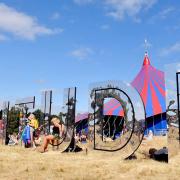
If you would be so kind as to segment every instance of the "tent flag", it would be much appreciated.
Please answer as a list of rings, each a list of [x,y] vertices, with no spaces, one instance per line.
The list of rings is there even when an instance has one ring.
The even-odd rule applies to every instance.
[[[164,72],[158,70],[151,65],[147,54],[145,54],[145,56],[142,68],[136,77],[131,84],[139,93],[144,103],[146,111],[146,116],[149,117],[164,113],[165,111],[166,113],[165,94],[165,83]]]
[[[103,115],[114,116],[120,116],[124,117],[124,112],[122,106],[119,101],[114,98],[105,98],[104,102]]]

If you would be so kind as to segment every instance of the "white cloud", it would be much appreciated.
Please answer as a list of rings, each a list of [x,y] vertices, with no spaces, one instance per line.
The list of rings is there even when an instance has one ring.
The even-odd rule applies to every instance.
[[[155,23],[156,21],[161,19],[162,20],[168,18],[170,14],[172,14],[175,10],[175,8],[173,7],[169,7],[167,8],[162,10],[158,13],[150,18],[148,21],[150,23]]]
[[[10,7],[2,3],[0,3],[0,32],[2,33],[4,32],[12,35],[16,37],[19,37],[25,39],[32,40],[36,38],[37,36],[42,35],[50,35],[62,32],[64,30],[60,29],[51,29],[39,24],[36,18],[30,16],[24,13],[20,12],[19,12],[13,8]]]
[[[83,5],[88,4],[93,2],[95,0],[74,0],[75,3],[79,5]]]
[[[79,59],[86,59],[87,58],[94,53],[92,49],[90,48],[86,48],[88,47],[84,48],[81,48],[73,50],[70,54],[70,55]]]
[[[59,13],[58,12],[54,12],[56,13],[53,13],[51,19],[56,20],[57,20],[61,17]]]
[[[163,19],[168,18],[166,17],[176,9],[173,7],[169,7],[165,9],[160,12],[159,12],[158,16]]]
[[[136,20],[137,20],[137,18],[139,23],[139,18],[135,17],[144,9],[147,9],[151,7],[155,4],[157,0],[105,0],[105,3],[107,7],[109,12],[108,11],[107,15],[111,16],[116,19],[119,20],[123,20],[123,19],[126,15],[132,17]]]
[[[179,52],[180,54],[180,42],[178,42],[174,44],[167,48],[162,49],[160,52],[160,56],[166,56],[172,53],[176,53]]]

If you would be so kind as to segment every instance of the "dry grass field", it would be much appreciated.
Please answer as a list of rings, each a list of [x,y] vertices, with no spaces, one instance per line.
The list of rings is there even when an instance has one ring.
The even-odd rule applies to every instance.
[[[167,141],[167,137],[155,137],[153,141],[144,142],[136,153],[137,159],[135,160],[130,160],[126,161],[121,159],[121,151],[114,153],[95,151],[88,147],[88,152],[86,155],[85,151],[77,153],[61,153],[57,151],[52,151],[52,147],[49,147],[49,151],[47,153],[41,154],[31,149],[25,149],[22,147],[16,146],[12,147],[4,146],[0,145],[0,179],[7,180],[23,179],[36,180],[63,179],[90,179],[88,180],[97,179],[144,179],[162,179],[160,180],[169,179],[180,179],[180,151],[172,156],[168,164],[166,163],[162,163],[149,159],[148,154],[148,150],[153,147],[157,148],[161,148],[166,145]]]

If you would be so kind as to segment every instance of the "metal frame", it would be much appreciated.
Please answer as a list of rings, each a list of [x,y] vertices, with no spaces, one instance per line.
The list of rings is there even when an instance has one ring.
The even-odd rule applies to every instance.
[[[26,108],[26,105],[31,104],[33,104],[33,110],[35,107],[35,96],[33,96],[33,101],[26,102],[24,103],[25,102],[21,103],[16,103],[15,106],[20,106],[18,107],[23,106],[23,108]],[[25,109],[26,113],[27,116],[28,109]]]
[[[180,89],[179,85],[180,81],[179,82],[180,76],[180,72],[176,72],[176,77],[177,91],[177,112],[179,124],[179,144],[180,142],[180,99],[179,101],[180,95]]]
[[[44,101],[45,99],[44,104],[45,102],[44,106],[44,110],[43,115],[44,113],[43,121],[43,125],[45,125],[46,121],[45,123],[45,118],[47,114],[48,114],[48,130],[50,133],[50,120],[49,116],[51,115],[52,105],[52,90],[48,91],[44,91],[45,95],[44,93]],[[49,103],[50,101],[48,113],[47,112],[46,113],[47,101],[47,93],[50,93],[50,97],[48,98],[50,98]]]
[[[74,152],[76,147],[76,145],[74,135],[74,128],[75,122],[76,108],[76,104],[77,100],[76,97],[77,89],[75,86],[74,91],[74,101],[72,109],[73,109],[73,113],[71,115],[73,115],[73,119],[74,119],[72,130],[73,130],[72,138],[70,143],[68,147],[64,152]],[[69,122],[68,119],[70,117],[70,104],[69,106],[70,98],[69,100],[70,96],[70,92],[71,88],[69,88],[68,91],[68,107],[67,120],[67,128],[69,124],[68,123]],[[65,136],[63,139],[64,142],[65,137],[66,139],[67,132]]]
[[[71,88],[68,88],[68,101],[66,105],[68,106],[67,110],[66,119],[66,125],[68,130],[69,123],[69,119],[70,115],[73,115],[74,122],[73,125],[73,133],[72,137],[73,135],[71,142],[70,141],[70,146],[71,146],[72,143],[74,147],[70,147],[66,148],[68,149],[72,149],[70,151],[73,151],[75,149],[75,145],[74,132],[75,119],[76,105],[77,100],[76,98],[77,88],[75,87],[74,95],[74,99],[73,108],[72,107],[73,111],[73,114],[70,114],[71,109],[70,106],[71,106],[69,102],[70,102],[70,94]],[[62,144],[65,139],[67,135],[67,131],[66,133],[62,140],[58,143],[54,145],[55,144],[49,143],[53,146],[58,146]],[[74,144],[73,142],[74,140]],[[69,150],[67,151],[69,152]]]
[[[95,99],[94,114],[94,150],[107,151],[111,152],[118,151],[124,148],[129,142],[131,138],[134,131],[135,121],[135,113],[133,104],[130,98],[125,91],[122,90],[118,88],[103,88],[94,90],[95,92]],[[96,107],[96,103],[97,105],[96,100],[96,98],[97,100],[96,95],[98,91],[103,91],[105,90],[117,90],[125,95],[128,99],[130,103],[132,108],[133,118],[133,125],[131,134],[129,138],[125,144],[121,147],[113,150],[104,149],[100,148],[96,148],[96,143],[95,138],[96,140],[95,125],[95,121]],[[101,120],[102,122],[102,119]]]

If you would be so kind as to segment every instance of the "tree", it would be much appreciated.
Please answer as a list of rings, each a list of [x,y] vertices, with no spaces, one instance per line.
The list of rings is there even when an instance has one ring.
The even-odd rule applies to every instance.
[[[100,90],[96,95],[96,106],[97,108],[96,113],[96,117],[100,117],[102,114],[102,112],[101,112],[103,108],[104,102],[104,98],[114,98],[118,100],[123,108],[124,112],[124,117],[126,122],[127,120],[127,115],[129,110],[127,106],[127,102],[125,102],[121,97],[121,93],[117,90],[112,88],[117,88],[118,90],[118,87],[114,87],[113,85],[109,84],[105,87],[107,88],[111,88],[110,89],[104,90],[100,92]],[[95,90],[102,89],[101,85],[100,87],[93,88],[91,91],[90,96],[92,100],[91,103],[91,108],[95,109],[95,96],[94,98],[95,94]],[[103,89],[105,88],[104,86]]]
[[[17,133],[18,133],[19,129],[20,112],[20,110],[14,107],[12,107],[9,112],[8,124],[6,125],[8,125],[7,130],[8,134]]]
[[[33,113],[38,121],[40,123],[38,124],[43,124],[44,114],[40,109],[38,109],[33,112]]]

